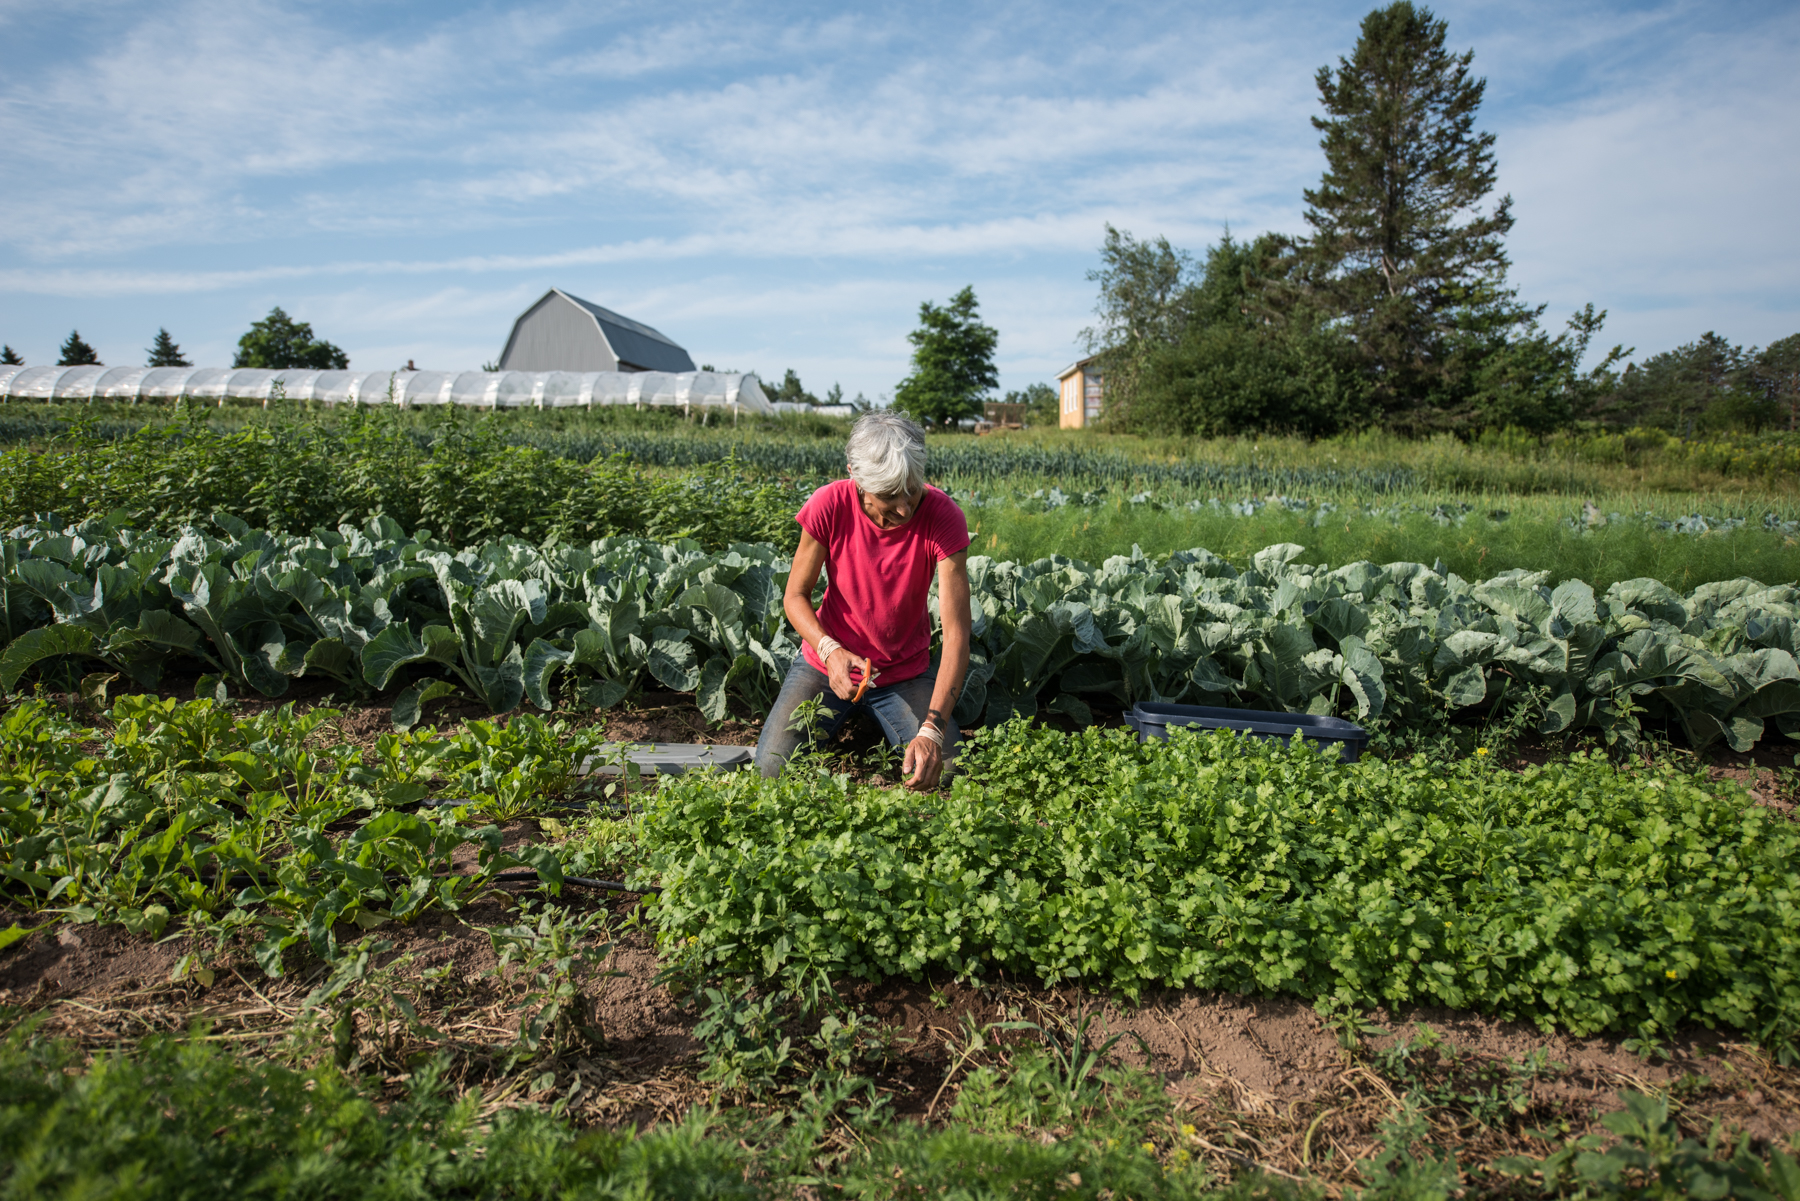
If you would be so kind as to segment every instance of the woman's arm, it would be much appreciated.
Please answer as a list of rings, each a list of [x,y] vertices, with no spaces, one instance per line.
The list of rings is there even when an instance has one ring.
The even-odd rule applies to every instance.
[[[784,593],[783,611],[800,636],[817,652],[826,632],[812,604],[812,593],[826,560],[826,548],[803,529]],[[856,656],[846,649],[837,651],[828,658],[822,656],[833,692],[841,699],[850,700],[855,693],[858,682],[851,678],[851,666],[859,667],[865,678],[872,667],[867,659]],[[968,584],[964,573],[964,593],[966,598]]]
[[[942,646],[937,675],[927,719],[943,732],[961,694],[968,670],[972,625],[966,549],[941,561],[938,570],[938,594],[942,639]],[[932,789],[937,785],[943,766],[941,749],[928,738],[916,737],[908,747],[901,767],[908,786],[918,790]]]

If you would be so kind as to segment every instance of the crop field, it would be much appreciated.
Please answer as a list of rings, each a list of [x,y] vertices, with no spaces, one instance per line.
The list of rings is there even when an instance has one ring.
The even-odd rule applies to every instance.
[[[798,646],[780,611],[796,505],[838,466],[843,430],[823,422],[700,429],[655,414],[301,415],[227,409],[150,422],[128,412],[0,414],[0,692],[0,1193],[9,1196],[927,1197],[1800,1196],[1800,634],[1800,505],[1780,437],[1706,448],[1669,442],[1169,444],[1045,435],[933,439],[933,469],[969,512],[975,637],[956,772],[932,795],[897,788],[897,755],[857,724],[767,781],[747,771],[641,775],[632,742],[750,743]],[[1188,730],[1140,744],[1119,715],[1145,699],[1345,716],[1375,736],[1362,759]]]

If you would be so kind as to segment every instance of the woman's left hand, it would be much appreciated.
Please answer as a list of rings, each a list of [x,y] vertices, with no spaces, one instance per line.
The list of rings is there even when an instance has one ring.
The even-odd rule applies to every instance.
[[[941,748],[929,738],[920,735],[915,737],[907,747],[902,766],[906,787],[919,792],[929,791],[937,787],[943,768],[943,754]]]

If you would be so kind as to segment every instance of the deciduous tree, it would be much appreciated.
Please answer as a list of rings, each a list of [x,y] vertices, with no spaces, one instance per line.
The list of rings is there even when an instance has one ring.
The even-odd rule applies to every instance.
[[[293,368],[316,369],[347,369],[350,361],[344,351],[330,342],[315,339],[310,323],[295,321],[277,305],[265,319],[253,323],[251,328],[239,341],[233,367],[274,369]]]
[[[1060,395],[1056,386],[1043,382],[1034,382],[1022,390],[1009,391],[1004,398],[1004,403],[1025,405],[1024,424],[1034,428],[1057,428],[1060,420]]]
[[[980,322],[976,297],[971,286],[963,288],[942,308],[928,301],[921,304],[918,328],[907,336],[913,345],[912,372],[897,386],[894,406],[934,425],[950,425],[963,418],[979,414],[983,398],[999,384],[994,359],[998,331]]]
[[[1194,281],[1194,265],[1191,254],[1173,246],[1164,235],[1141,241],[1107,223],[1101,251],[1102,266],[1087,273],[1088,279],[1101,285],[1095,311],[1100,323],[1083,330],[1080,337],[1089,354],[1100,357],[1106,392],[1105,417],[1110,426],[1124,429],[1132,424],[1130,412],[1144,366],[1158,350],[1172,346],[1182,337],[1188,325]]]

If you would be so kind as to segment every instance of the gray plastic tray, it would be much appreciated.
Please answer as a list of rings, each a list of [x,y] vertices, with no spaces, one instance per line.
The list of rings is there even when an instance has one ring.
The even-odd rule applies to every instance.
[[[1286,744],[1298,729],[1305,741],[1337,747],[1341,761],[1355,762],[1371,737],[1363,728],[1339,718],[1269,711],[1261,711],[1140,701],[1124,718],[1126,724],[1138,732],[1141,742],[1153,738],[1166,739],[1171,726],[1236,730],[1260,738],[1274,739]]]
[[[754,747],[695,744],[637,744],[628,756],[644,774],[680,774],[691,769],[714,767],[724,770],[735,770],[749,766],[753,758]],[[609,775],[622,774],[617,764],[596,764],[593,757],[582,764],[582,773]],[[616,753],[619,744],[606,744],[602,750]]]

